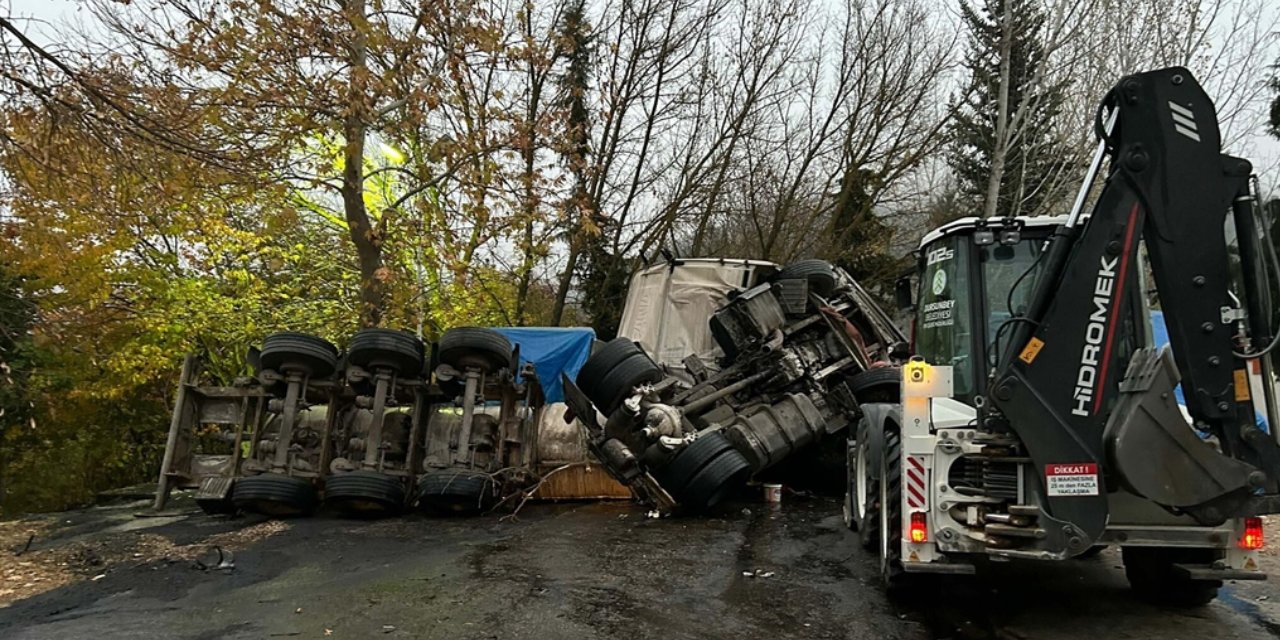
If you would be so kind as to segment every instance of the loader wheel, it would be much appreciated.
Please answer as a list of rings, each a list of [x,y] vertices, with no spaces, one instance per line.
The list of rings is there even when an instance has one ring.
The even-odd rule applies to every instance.
[[[1181,608],[1196,608],[1206,605],[1216,598],[1222,582],[1218,580],[1193,580],[1176,568],[1174,564],[1210,564],[1225,557],[1221,550],[1198,548],[1123,547],[1121,551],[1126,575],[1132,590],[1142,599],[1159,604]]]
[[[297,372],[315,378],[324,378],[333,374],[338,365],[338,349],[332,344],[322,338],[295,332],[280,332],[265,337],[260,354],[260,362],[262,369],[269,369],[284,373]]]
[[[849,457],[847,465],[848,491],[846,498],[846,523],[850,529],[858,532],[861,544],[865,550],[870,551],[877,549],[879,544],[878,479],[873,476],[873,466],[869,457],[871,454],[869,442],[869,421],[864,418],[856,425],[855,440],[849,445]]]
[[[359,470],[332,476],[326,481],[325,487],[324,504],[344,517],[374,518],[399,514],[405,502],[405,488],[401,478],[367,470]]]
[[[358,331],[351,340],[347,358],[348,362],[369,371],[382,368],[389,369],[396,375],[414,375],[422,371],[425,351],[423,343],[416,337],[411,334],[396,330],[372,328]]]
[[[489,506],[492,501],[494,486],[492,477],[483,472],[461,469],[446,469],[429,472],[420,479],[418,486],[418,504],[421,509],[429,512],[460,515],[472,515],[480,513]]]
[[[859,372],[849,378],[847,384],[849,391],[853,393],[859,404],[878,402],[884,402],[895,403],[900,402],[901,374],[900,366],[882,366]]]
[[[577,385],[606,417],[613,413],[632,392],[637,385],[659,381],[664,377],[661,368],[634,342],[626,338],[618,338],[606,344],[587,360],[577,376]]]
[[[310,482],[304,479],[271,473],[240,478],[233,488],[233,502],[238,508],[246,512],[276,517],[290,517],[310,515],[316,506],[316,491]]]
[[[829,297],[836,288],[836,278],[832,265],[826,261],[814,259],[807,259],[792,263],[783,268],[774,275],[772,280],[805,279],[808,283],[810,290],[822,297]]]
[[[886,422],[884,430],[884,440],[880,462],[880,475],[878,484],[879,546],[880,569],[883,582],[889,591],[900,591],[907,586],[907,576],[901,565],[901,453],[900,434],[895,426]]]
[[[1103,551],[1107,549],[1107,545],[1093,545],[1088,549],[1073,557],[1077,560],[1089,560],[1098,557]]]
[[[460,327],[445,332],[439,343],[439,361],[461,371],[475,367],[484,373],[490,373],[510,366],[513,348],[509,340],[503,335],[490,329],[478,327]]]

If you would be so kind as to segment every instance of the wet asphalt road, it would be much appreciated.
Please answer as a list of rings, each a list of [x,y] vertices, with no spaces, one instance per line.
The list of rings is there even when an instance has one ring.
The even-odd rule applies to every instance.
[[[234,572],[201,572],[182,562],[155,562],[115,567],[102,580],[81,582],[0,608],[0,639],[210,638],[540,638],[761,638],[959,638],[1042,639],[1093,638],[1280,638],[1274,584],[1229,585],[1218,603],[1192,613],[1164,610],[1135,601],[1128,593],[1114,553],[1090,561],[996,566],[980,579],[948,580],[903,601],[889,601],[878,586],[873,562],[840,523],[837,500],[789,502],[776,512],[758,504],[732,506],[718,518],[648,520],[640,509],[627,504],[529,505],[515,523],[489,518],[442,520],[414,516],[382,522],[354,522],[321,517],[291,522],[289,529],[236,553]],[[198,517],[149,529],[185,545],[254,521]]]

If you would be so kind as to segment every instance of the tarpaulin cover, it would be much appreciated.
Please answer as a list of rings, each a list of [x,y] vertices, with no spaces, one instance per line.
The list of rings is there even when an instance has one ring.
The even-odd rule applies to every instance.
[[[585,328],[515,327],[517,328],[494,328],[520,348],[521,367],[528,362],[533,363],[548,403],[564,402],[564,393],[561,382],[561,372],[574,379],[590,354],[595,336],[594,329]]]

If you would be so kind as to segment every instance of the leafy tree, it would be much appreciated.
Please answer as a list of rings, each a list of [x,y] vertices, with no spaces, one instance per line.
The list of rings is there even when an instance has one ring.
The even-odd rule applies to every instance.
[[[962,2],[960,11],[969,36],[965,65],[970,75],[969,86],[958,102],[951,130],[953,141],[948,159],[964,192],[985,216],[1035,215],[1054,205],[1053,178],[1062,171],[1067,150],[1056,137],[1054,121],[1059,116],[1064,99],[1065,85],[1046,81],[1047,55],[1041,39],[1045,27],[1046,13],[1039,0],[985,0],[979,5]]]

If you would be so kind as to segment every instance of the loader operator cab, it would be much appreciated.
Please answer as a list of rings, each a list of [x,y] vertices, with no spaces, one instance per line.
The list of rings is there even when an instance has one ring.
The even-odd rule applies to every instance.
[[[973,406],[986,389],[987,378],[999,355],[1008,349],[1015,318],[1022,315],[1041,269],[1040,253],[1055,228],[1065,220],[1065,215],[988,220],[972,217],[963,218],[934,229],[923,238],[919,246],[913,324],[913,352],[931,364],[952,366],[954,370],[954,399]],[[1140,320],[1145,317],[1139,303],[1133,305],[1118,333],[1119,348],[1114,351],[1119,359],[1139,346],[1135,337],[1150,334]],[[1123,371],[1125,361],[1112,364]]]

